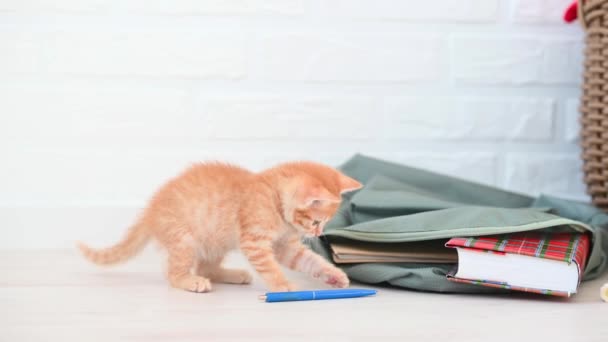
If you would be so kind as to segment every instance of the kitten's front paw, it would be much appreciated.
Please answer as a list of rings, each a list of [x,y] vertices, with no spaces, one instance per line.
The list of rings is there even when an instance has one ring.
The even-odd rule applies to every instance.
[[[270,290],[273,292],[287,292],[294,291],[296,290],[296,286],[293,284],[289,282],[284,282],[282,283],[281,283],[270,286]]]
[[[187,275],[179,279],[173,286],[183,289],[187,291],[195,292],[199,293],[211,291],[212,287],[209,279],[203,277],[191,275]]]
[[[349,286],[349,280],[346,274],[341,270],[337,268],[330,268],[323,270],[320,276],[323,281],[327,284],[333,286],[331,287],[345,288]]]

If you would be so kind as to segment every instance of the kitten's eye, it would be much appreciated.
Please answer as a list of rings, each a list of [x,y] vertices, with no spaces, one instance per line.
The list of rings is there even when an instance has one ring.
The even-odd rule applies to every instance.
[[[320,221],[318,220],[313,220],[312,224],[316,226],[318,226],[320,223]]]
[[[321,206],[321,201],[319,200],[313,200],[311,203],[311,207],[317,207]]]

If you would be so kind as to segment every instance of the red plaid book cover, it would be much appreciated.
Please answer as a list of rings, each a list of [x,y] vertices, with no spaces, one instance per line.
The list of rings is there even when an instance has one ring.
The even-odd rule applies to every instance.
[[[579,272],[579,283],[586,265],[590,244],[589,235],[582,233],[552,233],[527,232],[503,235],[471,237],[467,238],[452,238],[446,243],[447,247],[458,248],[467,248],[482,251],[501,254],[510,253],[562,261],[569,264],[575,262]],[[486,280],[463,279],[454,277],[455,270],[447,275],[449,280],[459,282],[501,288],[559,296],[569,296],[570,293],[541,289],[522,288],[503,283]]]

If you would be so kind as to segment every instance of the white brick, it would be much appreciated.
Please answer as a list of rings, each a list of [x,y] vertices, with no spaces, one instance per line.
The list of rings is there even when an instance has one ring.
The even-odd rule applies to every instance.
[[[84,86],[78,87],[35,88],[15,87],[0,87],[0,108],[3,123],[0,127],[0,146],[15,143],[38,146],[75,144],[84,145],[89,144],[102,146],[109,143],[121,143],[127,145],[158,142],[167,137],[181,138],[185,131],[194,134],[196,127],[191,121],[187,109],[187,95],[185,91],[171,88],[129,87],[115,85],[103,86]]]
[[[2,158],[8,165],[0,170],[0,187],[2,191],[0,198],[0,205],[41,205],[55,203],[66,204],[66,203],[86,205],[87,203],[142,202],[168,177],[177,171],[178,165],[185,166],[184,160],[180,165],[178,158],[158,157],[155,153],[141,154],[133,154],[126,151],[100,152],[93,150],[78,153],[49,150],[27,150],[2,154]]]
[[[163,0],[128,0],[118,1],[96,0],[20,0],[18,1],[0,1],[0,10],[12,10],[28,12],[61,12],[65,11],[72,12],[127,12],[136,13],[210,15],[243,14],[301,14],[304,9],[302,0],[176,0],[169,1]]]
[[[127,146],[111,149],[99,148],[93,149],[81,148],[78,141],[73,149],[39,148],[29,148],[12,151],[0,150],[3,166],[0,170],[0,206],[17,206],[74,205],[78,206],[101,205],[119,205],[128,204],[143,205],[162,184],[182,171],[194,162],[214,160],[229,162],[257,171],[288,160],[309,159],[333,165],[343,161],[354,153],[349,151],[340,153],[329,149],[286,148],[280,144],[269,144],[255,145],[245,142],[233,144],[208,143],[204,148],[194,149],[185,147],[178,149],[159,148],[134,149]]]
[[[0,112],[5,113],[0,128],[0,145],[26,144],[36,146],[68,146],[77,141],[80,145],[102,147],[107,145],[136,147],[161,146],[183,147],[193,144],[204,146],[207,141],[216,139],[233,140],[316,141],[348,141],[382,139],[383,131],[368,129],[378,123],[379,109],[374,99],[361,97],[300,97],[289,98],[270,96],[227,96],[210,98],[198,97],[196,101],[196,109],[192,110],[187,91],[165,87],[130,87],[109,85],[103,86],[61,87],[56,89],[11,87],[0,88]]]
[[[436,79],[441,73],[441,57],[444,53],[441,42],[437,36],[354,35],[279,35],[262,40],[259,57],[261,67],[255,75],[261,78],[276,80],[326,81],[408,81]]]
[[[81,205],[118,204],[130,203],[143,204],[161,184],[181,171],[190,163],[197,161],[197,153],[184,154],[178,151],[168,154],[158,151],[143,151],[131,150],[126,147],[122,150],[106,150],[92,149],[88,151],[78,150],[31,149],[8,153],[3,153],[2,157],[8,166],[0,170],[0,187],[3,191],[0,195],[0,205],[19,205],[32,206],[53,204],[62,205]],[[39,173],[43,168],[44,176]]]
[[[572,2],[572,0],[514,0],[512,17],[515,22],[524,23],[532,23],[543,24],[547,23],[560,24],[564,24],[563,19],[563,13]]]
[[[566,101],[565,110],[565,138],[567,142],[574,143],[578,143],[580,139],[580,131],[581,127],[580,123],[579,100],[577,99],[570,99]]]
[[[437,98],[389,98],[386,103],[387,125],[383,133],[387,137],[395,139],[439,139],[450,140],[454,139],[469,140],[516,140],[547,141],[553,137],[554,101],[549,99],[516,98],[508,99],[466,98],[439,97]]]
[[[375,153],[373,156],[405,165],[435,172],[467,180],[489,185],[496,185],[496,176],[497,172],[496,156],[491,153],[461,152],[451,153],[438,153],[434,151],[417,151],[415,152],[385,153]]]
[[[406,0],[340,0],[329,2],[330,13],[339,16],[345,16],[359,18],[387,19],[398,20],[423,21],[447,21],[470,22],[485,22],[495,20],[498,6],[498,1],[494,0],[454,0],[432,1]]]
[[[545,194],[570,198],[581,198],[585,197],[585,187],[583,182],[582,163],[576,155],[551,155],[544,153],[532,153],[528,154],[515,154],[508,157],[506,161],[505,180],[504,184],[506,188],[532,195]]]
[[[135,220],[141,208],[135,206],[84,206],[81,204],[72,206],[64,206],[50,205],[43,207],[17,207],[13,205],[5,207],[0,207],[0,220],[6,227],[10,227],[10,234],[6,234],[0,241],[0,249],[34,249],[57,248],[73,250],[75,241],[86,241],[98,246],[110,245],[119,241],[127,229]],[[10,279],[20,281],[16,272],[12,272]],[[3,285],[7,286],[4,278]],[[74,258],[74,262],[80,261]]]
[[[382,133],[368,129],[378,121],[375,115],[379,110],[373,99],[362,97],[277,97],[261,96],[253,97],[248,97],[201,98],[197,101],[198,117],[205,122],[200,125],[205,128],[202,134],[212,138],[221,139],[250,139],[303,141],[370,140]]]
[[[532,84],[579,84],[582,76],[582,44],[577,39],[561,39],[511,38],[487,36],[483,37],[458,37],[453,40],[453,55],[451,63],[452,75],[456,81],[470,83],[493,84],[511,84],[515,85]]]
[[[146,0],[129,0],[122,5],[126,10],[136,12],[144,12],[174,14],[195,14],[214,15],[237,14],[270,14],[293,15],[304,13],[304,6],[302,0],[182,0],[174,1],[156,0],[152,1]]]
[[[14,32],[10,33],[4,32],[0,32],[0,73],[29,73],[39,71],[42,51],[39,40],[37,40],[35,34],[26,32]]]
[[[179,32],[152,32],[146,33],[134,32],[112,33],[81,32],[83,33],[62,33],[47,36],[41,33],[37,38],[45,50],[47,71],[53,73],[100,75],[170,76],[193,78],[208,78],[231,79],[244,77],[246,69],[244,42],[241,38],[232,36],[208,35]]]
[[[63,11],[85,12],[97,10],[106,10],[113,6],[111,2],[104,0],[21,0],[17,1],[3,0],[0,3],[0,10],[4,10],[30,12]]]

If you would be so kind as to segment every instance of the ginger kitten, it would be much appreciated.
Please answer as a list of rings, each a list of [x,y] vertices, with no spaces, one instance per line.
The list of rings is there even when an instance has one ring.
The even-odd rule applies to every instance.
[[[341,201],[341,194],[361,188],[362,184],[330,167],[312,162],[292,162],[278,165],[259,173],[253,173],[240,167],[218,163],[205,163],[192,166],[183,173],[165,184],[152,198],[141,216],[130,229],[123,241],[110,248],[95,250],[83,244],[78,245],[86,258],[100,265],[116,264],[124,261],[138,253],[150,239],[156,239],[168,252],[168,281],[174,287],[196,292],[206,292],[211,290],[211,282],[246,284],[251,282],[251,275],[245,270],[223,268],[222,261],[227,252],[240,248],[271,291],[289,291],[295,288],[280,269],[281,264],[291,269],[306,273],[335,287],[347,287],[350,281],[342,271],[300,243],[303,236],[320,236],[326,223],[336,212]]]

